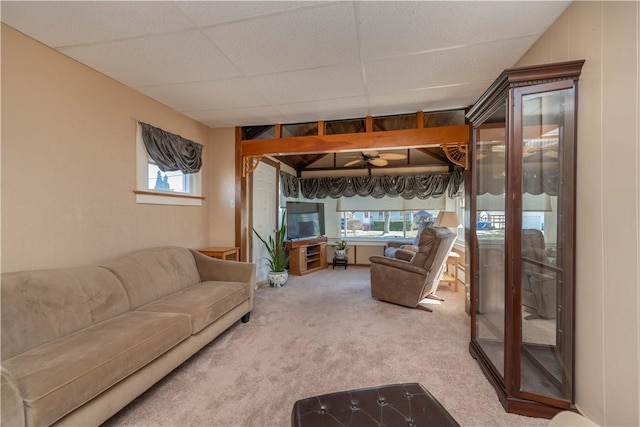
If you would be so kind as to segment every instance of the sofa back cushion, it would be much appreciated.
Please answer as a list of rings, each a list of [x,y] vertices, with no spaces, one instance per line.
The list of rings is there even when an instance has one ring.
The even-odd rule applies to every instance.
[[[2,274],[1,293],[1,359],[5,360],[44,343],[63,337],[98,322],[112,318],[130,310],[128,299],[123,287],[114,274],[106,269],[98,267],[73,268],[6,273]]]
[[[136,309],[141,306],[148,303],[197,283],[201,281],[199,273],[193,256],[188,249],[179,247],[158,247],[139,251],[115,260],[103,266],[115,274],[124,286],[128,295],[131,309]]]

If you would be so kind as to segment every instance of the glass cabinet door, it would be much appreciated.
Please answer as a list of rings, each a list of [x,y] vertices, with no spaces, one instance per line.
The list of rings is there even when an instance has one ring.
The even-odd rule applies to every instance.
[[[573,107],[566,111],[574,96],[572,84],[567,88],[541,92],[545,87],[528,88],[516,90],[514,96],[515,114],[519,114],[522,125],[514,141],[517,146],[518,166],[521,170],[521,195],[519,262],[514,272],[520,271],[520,307],[521,313],[519,373],[521,391],[566,400],[572,396],[572,333],[572,306],[564,303],[567,298],[572,299],[570,288],[562,285],[572,282],[573,261],[572,250],[573,243],[572,226],[573,211],[574,137]],[[563,84],[549,85],[556,88]]]
[[[505,124],[506,99],[483,124],[475,129],[475,152],[476,196],[475,201],[477,260],[478,270],[476,294],[475,339],[498,372],[504,380],[505,336],[505,223],[506,213],[505,198],[506,184],[505,169],[506,165],[505,154],[506,131]]]
[[[550,418],[561,410],[573,409],[575,249],[576,114],[575,105],[578,78],[584,61],[569,61],[561,63],[506,69],[466,114],[473,127],[473,143],[470,147],[471,158],[468,213],[470,220],[468,225],[471,290],[471,339],[469,350],[496,391],[500,401],[508,412]]]

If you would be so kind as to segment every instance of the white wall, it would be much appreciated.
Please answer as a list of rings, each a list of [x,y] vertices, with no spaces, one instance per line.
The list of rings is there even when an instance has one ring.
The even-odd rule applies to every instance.
[[[576,296],[576,372],[575,387],[576,405],[581,412],[601,425],[640,426],[640,319],[640,269],[640,181],[639,131],[640,123],[640,47],[640,2],[574,2],[522,59],[518,65],[538,64],[580,59],[586,60],[579,83],[578,122]]]

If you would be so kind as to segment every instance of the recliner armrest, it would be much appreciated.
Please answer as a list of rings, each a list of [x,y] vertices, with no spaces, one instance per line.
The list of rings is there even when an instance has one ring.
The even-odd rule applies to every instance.
[[[408,262],[403,260],[380,256],[376,255],[369,258],[370,263],[377,264],[399,269],[410,272],[418,274],[426,275],[428,270],[414,265]]]
[[[416,252],[417,251],[413,251],[405,249],[397,249],[394,253],[394,257],[397,259],[405,261],[410,262],[413,257],[415,256]]]

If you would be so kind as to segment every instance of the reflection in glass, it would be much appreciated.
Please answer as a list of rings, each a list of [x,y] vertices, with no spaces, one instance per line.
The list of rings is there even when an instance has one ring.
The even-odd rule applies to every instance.
[[[476,330],[476,340],[504,378],[505,330],[505,183],[505,103],[483,125],[476,129],[476,169],[477,177],[476,216],[476,233],[478,248],[478,272]]]
[[[521,371],[520,390],[561,398],[570,398],[570,389],[566,383],[563,360],[568,356],[562,346],[563,315],[561,311],[561,289],[564,267],[562,260],[562,202],[560,197],[563,183],[559,172],[563,170],[564,97],[570,95],[566,90],[522,96],[523,123],[522,134],[522,174],[523,183],[522,204],[521,289],[522,321],[520,353]]]

